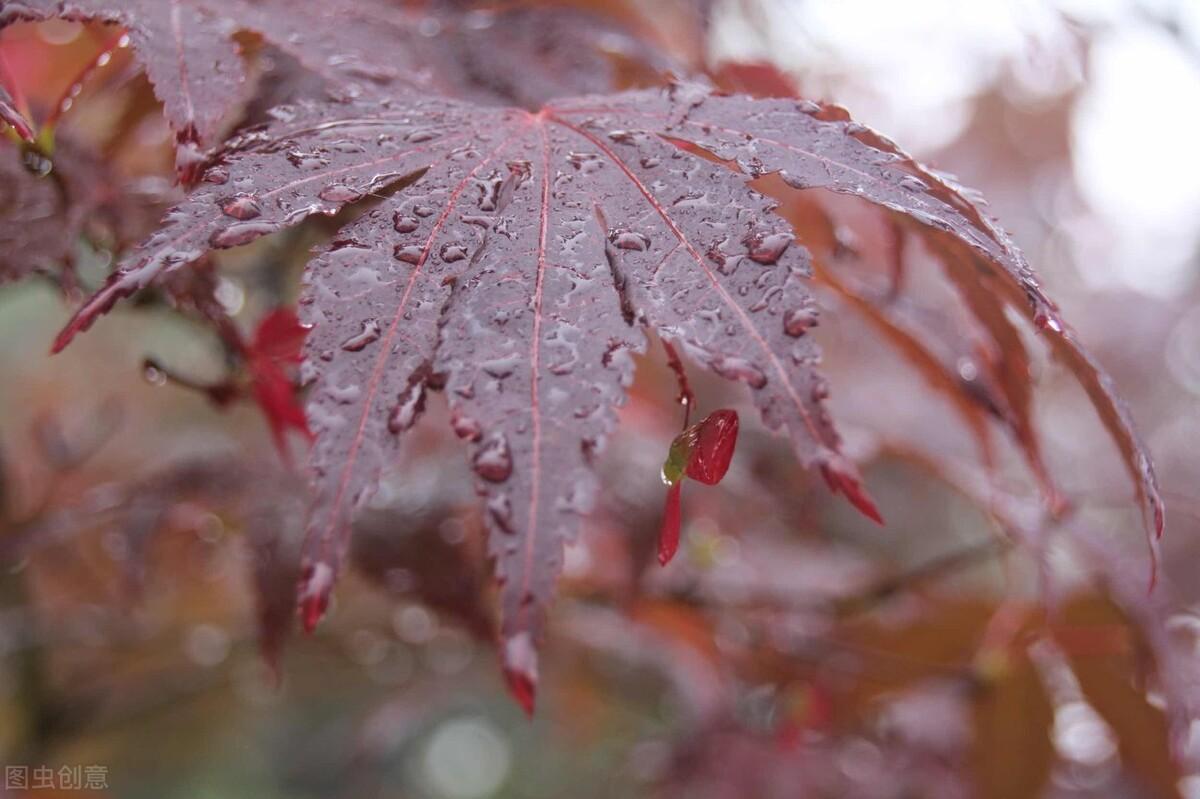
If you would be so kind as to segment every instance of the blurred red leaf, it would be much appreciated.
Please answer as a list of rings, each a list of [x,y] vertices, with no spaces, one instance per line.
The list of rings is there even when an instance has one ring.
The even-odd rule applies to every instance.
[[[261,320],[246,351],[247,366],[251,375],[253,396],[266,417],[277,448],[285,460],[290,458],[285,435],[289,429],[294,429],[312,439],[303,407],[298,402],[294,378],[291,373],[302,360],[302,348],[309,329],[300,323],[294,311],[288,308],[277,308]]]

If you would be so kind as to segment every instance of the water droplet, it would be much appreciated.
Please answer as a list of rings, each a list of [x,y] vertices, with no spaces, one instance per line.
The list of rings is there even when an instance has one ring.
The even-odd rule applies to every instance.
[[[355,352],[360,351],[368,345],[379,339],[381,332],[380,326],[375,319],[363,321],[361,331],[343,341],[341,347],[344,351]]]
[[[233,224],[226,228],[214,232],[209,239],[209,244],[215,248],[226,248],[244,245],[262,236],[276,232],[279,228],[276,223],[264,221],[244,222]]]
[[[416,245],[396,245],[393,251],[393,257],[397,260],[415,265],[419,263],[423,252],[423,248]]]
[[[482,429],[480,423],[476,420],[456,410],[451,417],[451,426],[457,436],[461,439],[469,441],[478,441],[482,434]]]
[[[165,373],[153,363],[146,363],[143,368],[143,377],[148,384],[155,386],[162,386],[166,384],[167,380]]]
[[[410,233],[414,231],[418,228],[419,224],[418,220],[401,212],[396,212],[393,218],[393,226],[396,231],[400,233]]]
[[[587,174],[592,174],[599,170],[604,164],[595,153],[588,153],[572,152],[567,155],[568,162],[577,170]]]
[[[480,210],[489,212],[497,210],[503,183],[503,179],[496,177],[479,181],[479,186],[481,193],[478,204]]]
[[[649,238],[643,234],[625,229],[616,228],[609,231],[609,240],[618,248],[627,250],[644,251],[648,249],[651,243]]]
[[[256,197],[251,194],[240,194],[233,197],[222,199],[221,204],[222,212],[228,216],[244,221],[256,218],[262,214],[262,208]]]
[[[1051,312],[1044,310],[1040,310],[1035,314],[1034,321],[1035,326],[1040,330],[1048,330],[1055,333],[1061,333],[1064,329],[1059,319]]]
[[[483,370],[489,375],[494,378],[502,380],[506,378],[512,374],[520,362],[520,356],[514,354],[506,357],[498,358],[488,361],[482,364]]]
[[[38,177],[44,177],[52,171],[53,167],[53,161],[35,150],[30,148],[22,149],[21,158],[23,166],[31,173]]]
[[[817,326],[819,320],[817,310],[811,307],[803,307],[788,310],[783,317],[784,332],[790,337],[802,337],[810,328]]]
[[[298,168],[317,169],[327,165],[330,162],[318,152],[308,152],[296,149],[292,149],[286,153],[286,157],[293,166]]]
[[[925,182],[916,176],[908,175],[903,175],[899,181],[899,185],[906,190],[914,192],[923,192],[928,191],[929,187]]]
[[[460,261],[466,258],[468,254],[467,249],[459,244],[447,244],[442,247],[440,251],[440,256],[443,262],[448,263],[452,263]]]
[[[794,240],[793,234],[780,232],[775,233],[757,232],[748,236],[745,241],[751,260],[764,265],[775,265],[780,258]]]
[[[506,161],[506,167],[509,171],[510,175],[514,178],[518,187],[524,184],[532,176],[532,164],[530,161],[521,159]]]
[[[722,357],[711,363],[711,368],[724,378],[743,381],[752,388],[759,389],[766,385],[767,380],[762,370],[748,360],[738,357]]]
[[[490,482],[502,482],[508,479],[511,475],[513,467],[512,459],[507,440],[504,435],[500,434],[492,437],[481,446],[475,456],[473,463],[474,470],[480,477]]]
[[[222,166],[214,166],[206,171],[202,179],[206,183],[217,185],[223,185],[229,180],[229,173],[228,169]]]
[[[514,531],[512,524],[512,511],[511,502],[507,494],[499,493],[490,498],[487,504],[488,515],[502,531],[511,535]]]
[[[425,218],[431,217],[435,212],[435,209],[426,205],[415,205],[411,211],[418,217]]]
[[[422,379],[410,385],[400,396],[399,400],[390,412],[387,424],[389,432],[393,434],[399,434],[411,428],[424,410],[425,383]]]
[[[320,199],[330,202],[353,202],[359,199],[363,196],[363,192],[349,186],[342,184],[334,184],[324,188],[318,195]]]

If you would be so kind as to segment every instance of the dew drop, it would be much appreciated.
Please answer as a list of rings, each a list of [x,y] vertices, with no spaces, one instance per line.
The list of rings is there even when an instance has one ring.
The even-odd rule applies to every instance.
[[[609,240],[617,247],[621,249],[639,251],[644,251],[648,249],[651,243],[649,238],[643,234],[625,229],[616,228],[609,231]]]
[[[223,185],[229,180],[229,173],[228,169],[222,166],[214,166],[206,171],[202,179],[204,182],[215,185]]]
[[[393,251],[393,257],[397,260],[415,265],[419,263],[424,249],[415,245],[396,245]]]
[[[801,337],[811,328],[818,325],[818,315],[815,308],[805,307],[787,310],[783,317],[784,332],[790,337]]]
[[[794,239],[790,233],[765,233],[759,232],[749,235],[745,241],[751,260],[764,265],[775,265]]]
[[[482,445],[476,454],[473,463],[474,470],[480,477],[490,482],[503,482],[511,476],[513,467],[511,455],[506,437],[501,434],[494,436]]]
[[[737,357],[724,357],[715,361],[712,365],[713,370],[723,377],[744,382],[752,388],[759,389],[764,387],[767,382],[766,377],[760,369],[748,360]]]
[[[363,321],[361,331],[342,342],[341,347],[344,351],[353,352],[360,351],[370,344],[379,339],[381,331],[379,324],[375,319]]]
[[[1059,333],[1063,332],[1063,327],[1061,322],[1051,313],[1040,309],[1036,314],[1033,321],[1036,327],[1040,330],[1048,330],[1055,333]]]
[[[464,260],[467,256],[467,249],[459,244],[445,244],[440,251],[440,256],[443,262],[448,263],[452,263]]]
[[[397,212],[393,218],[393,226],[396,231],[400,233],[410,233],[414,231],[418,228],[419,224],[418,220],[401,212]]]
[[[166,384],[167,380],[165,373],[153,363],[146,363],[143,368],[143,377],[146,382],[154,386],[162,386]]]
[[[510,376],[515,370],[520,361],[520,357],[516,355],[512,355],[504,357],[498,358],[482,363],[482,367],[485,373],[494,378],[502,380]]]
[[[577,170],[587,174],[592,174],[603,167],[603,162],[599,160],[599,156],[594,153],[571,152],[567,156],[567,161]]]
[[[262,214],[262,208],[256,197],[251,194],[240,194],[220,201],[222,212],[226,215],[239,220],[244,221],[256,218]]]
[[[237,223],[221,230],[215,231],[209,238],[209,244],[215,248],[226,248],[244,245],[260,237],[278,231],[278,225],[271,222],[260,221]]]
[[[398,403],[394,406],[389,415],[387,424],[389,432],[393,434],[399,434],[411,428],[424,410],[425,390],[425,381],[417,381],[409,386],[400,396]]]
[[[353,202],[359,199],[363,196],[363,192],[349,186],[342,184],[333,184],[322,189],[318,196],[322,200],[333,202]]]
[[[457,436],[461,439],[469,441],[478,441],[482,434],[482,429],[480,423],[476,420],[456,410],[453,413],[451,419],[451,426]]]
[[[506,494],[500,493],[490,498],[487,504],[488,513],[493,522],[505,533],[512,534],[514,530],[512,523],[512,511],[511,502]]]
[[[38,177],[44,177],[49,174],[53,169],[53,162],[48,158],[31,148],[27,149],[23,149],[21,155],[22,164],[30,173]]]

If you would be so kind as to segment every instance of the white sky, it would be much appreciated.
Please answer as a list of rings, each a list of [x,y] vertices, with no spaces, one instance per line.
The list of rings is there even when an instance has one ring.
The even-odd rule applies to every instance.
[[[1083,77],[1069,55],[1071,21],[1099,29],[1087,64],[1088,82],[1073,112],[1074,173],[1081,193],[1093,212],[1086,219],[1064,221],[1083,279],[1094,286],[1118,285],[1165,296],[1195,285],[1195,257],[1200,245],[1200,87],[1200,0],[807,0],[727,0],[716,26],[715,55],[760,60],[766,51],[775,62],[803,77],[807,90],[846,105],[857,118],[881,130],[918,155],[928,155],[955,138],[969,120],[969,99],[1004,69],[1011,69],[1031,94],[1057,95]],[[1147,20],[1148,15],[1178,21],[1182,42]]]

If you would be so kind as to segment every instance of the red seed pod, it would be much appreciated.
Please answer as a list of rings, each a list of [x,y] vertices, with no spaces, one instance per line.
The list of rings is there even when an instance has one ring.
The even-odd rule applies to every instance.
[[[739,421],[735,410],[718,410],[706,417],[698,426],[698,438],[689,458],[686,472],[687,476],[707,485],[713,485],[719,482],[728,470],[736,444]]]
[[[674,556],[678,548],[681,531],[681,489],[684,476],[689,477],[707,485],[714,485],[723,478],[729,467],[736,444],[738,428],[738,414],[732,410],[717,410],[699,423],[684,430],[673,442],[662,473],[669,486],[659,538],[658,557],[660,564],[665,566]]]

